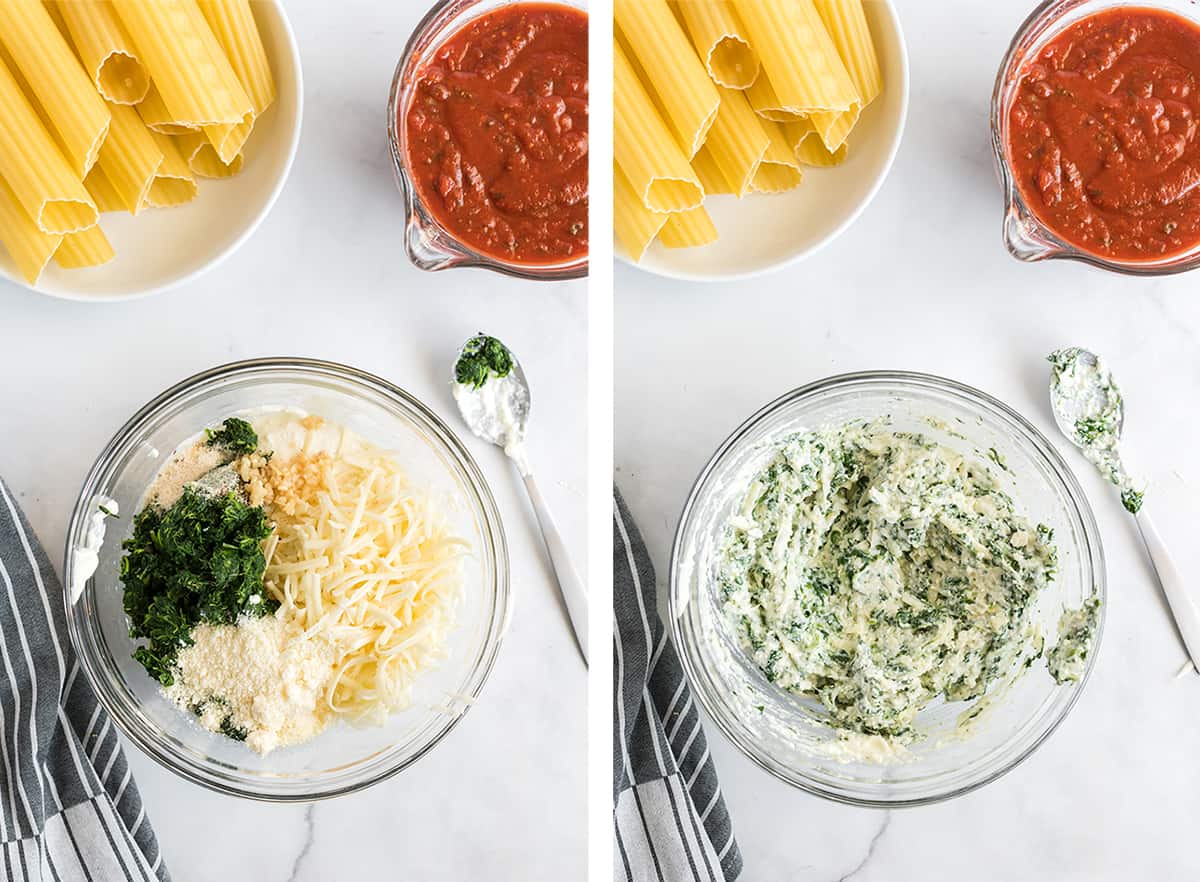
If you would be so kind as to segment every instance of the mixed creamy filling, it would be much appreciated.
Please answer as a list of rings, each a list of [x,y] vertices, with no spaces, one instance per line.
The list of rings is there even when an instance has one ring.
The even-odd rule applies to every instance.
[[[1094,638],[1099,616],[1100,600],[1094,596],[1078,609],[1067,609],[1061,615],[1058,627],[1058,640],[1047,655],[1047,667],[1057,683],[1076,682],[1082,678]]]
[[[1056,413],[1072,427],[1074,439],[1088,460],[1092,462],[1108,480],[1120,489],[1123,506],[1136,515],[1143,504],[1144,490],[1139,490],[1123,464],[1118,450],[1123,409],[1123,399],[1108,368],[1099,357],[1086,357],[1078,347],[1056,351],[1048,357],[1052,366],[1051,393]]]
[[[833,726],[851,733],[909,740],[917,713],[936,699],[966,701],[983,695],[994,680],[1039,656],[1042,643],[1032,622],[1036,596],[1054,579],[1058,559],[1051,529],[1024,519],[988,468],[918,434],[893,432],[876,423],[857,423],[791,435],[780,442],[774,456],[751,483],[740,509],[727,524],[718,573],[720,596],[728,624],[745,651],[771,682],[788,692],[819,699]],[[1085,659],[1092,638],[1080,634],[1070,657]],[[1066,662],[1059,669],[1068,675],[1077,669]]]

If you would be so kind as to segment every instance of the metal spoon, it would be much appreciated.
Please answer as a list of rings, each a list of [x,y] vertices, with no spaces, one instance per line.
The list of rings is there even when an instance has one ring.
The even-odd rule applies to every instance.
[[[530,393],[526,377],[518,359],[508,351],[512,358],[511,370],[501,378],[493,374],[478,388],[458,382],[453,367],[454,394],[464,421],[477,437],[501,447],[518,468],[531,503],[565,603],[578,646],[586,664],[588,659],[587,625],[588,609],[586,589],[576,570],[552,516],[537,486],[527,458],[524,442],[530,407]],[[455,358],[456,366],[466,346],[477,338],[471,338]]]
[[[1072,348],[1052,353],[1051,404],[1060,431],[1114,484],[1122,491],[1122,503],[1134,516],[1141,536],[1193,666],[1200,672],[1200,615],[1166,546],[1144,507],[1144,495],[1136,489],[1121,460],[1118,447],[1124,420],[1124,401],[1111,375],[1098,356],[1086,349]]]

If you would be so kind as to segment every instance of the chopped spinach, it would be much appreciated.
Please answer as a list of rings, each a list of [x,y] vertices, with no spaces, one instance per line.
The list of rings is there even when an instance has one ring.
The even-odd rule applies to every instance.
[[[1121,500],[1123,505],[1126,510],[1135,515],[1139,513],[1143,504],[1144,498],[1144,492],[1139,492],[1132,489],[1128,489],[1123,492],[1121,496]]]
[[[219,733],[236,741],[245,741],[249,734],[247,730],[232,723],[232,718],[227,716],[222,721],[218,729]]]
[[[206,443],[210,446],[218,446],[237,454],[251,454],[258,448],[258,435],[247,421],[231,417],[224,421],[222,427],[218,430],[206,429]]]
[[[130,620],[130,636],[149,640],[134,651],[134,658],[157,680],[167,687],[173,683],[173,667],[180,649],[192,644],[191,632],[198,623],[233,624],[240,615],[262,616],[278,607],[274,601],[252,603],[251,597],[264,596],[263,581],[265,558],[260,544],[272,533],[263,508],[248,505],[236,492],[210,498],[188,486],[179,500],[167,510],[150,504],[135,517],[132,536],[123,543],[124,552],[119,573],[124,586],[124,609]]]
[[[513,361],[511,352],[498,339],[480,333],[465,344],[455,365],[455,377],[457,382],[478,390],[492,377],[501,378],[506,376],[512,371]]]
[[[225,712],[217,729],[218,733],[237,741],[245,741],[249,734],[247,730],[235,724],[231,714]],[[190,704],[188,708],[195,716],[202,717],[213,705],[223,709],[228,707],[228,701],[222,695],[214,695],[206,700]]]
[[[1076,437],[1079,443],[1085,445],[1093,444],[1113,433],[1109,419],[1101,417],[1094,418],[1081,418],[1076,421],[1075,428]]]
[[[1010,472],[1006,459],[994,446],[988,449],[988,457],[998,466],[1006,472]]]

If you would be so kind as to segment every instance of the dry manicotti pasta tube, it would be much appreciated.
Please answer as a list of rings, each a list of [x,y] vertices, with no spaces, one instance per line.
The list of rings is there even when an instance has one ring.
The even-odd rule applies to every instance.
[[[858,92],[859,98],[848,110],[838,114],[817,113],[813,115],[814,128],[819,132],[827,150],[833,153],[841,147],[858,121],[862,110],[878,97],[883,87],[882,74],[863,6],[862,0],[815,0],[816,7]]]
[[[254,119],[252,114],[248,114],[246,119],[242,122],[237,124],[210,126],[205,126],[203,130],[222,162],[233,163],[240,154],[253,129]]]
[[[29,284],[36,284],[43,270],[62,241],[62,235],[44,233],[26,212],[10,186],[0,176],[0,241],[7,250],[21,274]]]
[[[266,50],[257,26],[249,0],[200,0],[200,9],[251,101],[255,118],[261,116],[273,102],[276,96],[276,89]]]
[[[765,119],[778,122],[793,122],[806,118],[806,115],[784,108],[780,99],[772,86],[768,73],[764,70],[760,74],[750,88],[746,90],[746,95],[753,109]]]
[[[762,193],[778,193],[796,188],[802,183],[803,177],[791,143],[782,125],[764,120],[762,124],[770,138],[770,145],[756,171],[753,183],[754,191]]]
[[[161,208],[173,207],[187,203],[196,197],[198,188],[189,166],[171,137],[149,130],[164,157],[145,201],[150,207]]]
[[[226,178],[234,176],[242,170],[244,163],[243,153],[237,154],[229,164],[222,162],[215,149],[203,133],[195,132],[175,136],[174,140],[192,172],[198,176],[208,178]]]
[[[677,7],[694,44],[712,79],[719,85],[733,89],[746,89],[754,83],[760,72],[759,58],[745,34],[744,29],[730,0],[678,0]]]
[[[634,262],[640,262],[646,250],[656,237],[670,216],[665,213],[649,211],[641,197],[634,189],[620,167],[614,165],[613,175],[614,195],[614,223],[616,238]]]
[[[105,213],[123,211],[128,210],[121,197],[98,163],[89,173],[85,179],[84,184],[100,212]]]
[[[213,127],[238,124],[254,112],[251,103],[194,0],[113,0],[116,10],[171,117],[170,122],[190,126]]]
[[[237,162],[242,149],[252,130],[255,122],[274,101],[276,94],[275,85],[266,52],[248,0],[200,0],[200,9],[252,103],[252,117],[233,127],[223,139],[213,139],[219,158],[226,164]]]
[[[671,214],[659,235],[659,240],[669,249],[697,247],[713,243],[718,240],[718,231],[704,207],[701,206],[691,210]]]
[[[146,125],[155,132],[167,135],[179,135],[191,132],[201,132],[200,126],[176,121],[167,107],[155,86],[152,82],[150,88],[144,100],[138,104],[138,111]]]
[[[796,159],[803,165],[818,167],[831,167],[839,165],[846,160],[848,149],[845,142],[834,151],[828,149],[809,120],[806,119],[796,123],[783,124],[788,143],[792,144]]]
[[[101,149],[98,165],[125,210],[135,215],[141,210],[164,157],[151,132],[146,127],[138,113],[133,107],[115,104],[112,108],[112,123],[109,135]]]
[[[736,0],[735,7],[761,60],[763,68],[778,99],[779,107],[797,114],[808,114],[819,111],[844,111],[859,99],[856,89],[814,5],[812,0]]]
[[[110,113],[72,49],[42,4],[28,0],[0,0],[0,41],[6,49],[15,74],[19,72],[32,100],[37,102],[55,137],[69,166],[81,182],[94,163],[110,124]]]
[[[630,60],[637,64],[687,159],[691,159],[700,149],[715,118],[720,99],[715,86],[687,36],[665,0],[614,0],[615,22],[631,53]]]
[[[214,147],[222,161],[231,163],[236,155],[240,152],[252,130],[255,118],[254,102],[250,100],[249,108],[237,123],[216,124],[203,127],[205,133]],[[198,0],[189,0],[183,4],[187,13],[192,19],[193,29],[199,39],[204,42],[212,58],[222,60],[234,73],[234,77],[245,93],[245,88],[232,63],[199,6]]]
[[[87,230],[65,236],[54,256],[55,263],[65,269],[76,269],[99,266],[109,262],[115,257],[115,252],[99,224]]]
[[[757,169],[771,143],[770,136],[741,91],[721,89],[721,103],[717,118],[711,130],[702,152],[708,154],[716,164],[727,183],[727,190],[740,197],[750,192]],[[710,192],[706,185],[706,193]]]
[[[44,233],[63,234],[85,229],[97,223],[98,212],[79,175],[72,168],[5,64],[0,60],[0,176],[6,180],[17,201]]]
[[[729,183],[706,143],[692,160],[692,166],[703,188],[706,197],[710,195],[733,195],[735,191],[733,185]]]
[[[150,80],[133,47],[133,42],[122,25],[111,2],[107,0],[59,0],[52,7],[60,16],[73,46],[100,95],[110,103],[130,105],[143,101],[149,88]]]
[[[639,198],[648,209],[659,212],[681,211],[695,207],[703,203],[704,192],[686,156],[660,116],[618,41],[614,41],[614,156]]]

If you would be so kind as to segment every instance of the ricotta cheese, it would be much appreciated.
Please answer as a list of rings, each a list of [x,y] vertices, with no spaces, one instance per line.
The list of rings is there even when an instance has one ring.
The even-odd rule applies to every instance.
[[[511,373],[503,377],[492,376],[479,388],[464,383],[453,383],[452,392],[468,425],[478,434],[503,447],[506,454],[516,463],[521,474],[526,477],[530,472],[524,441],[526,419],[530,406],[529,389]]]
[[[106,496],[98,496],[94,501],[96,508],[89,517],[86,531],[82,542],[75,546],[76,561],[71,583],[69,587],[69,602],[73,605],[79,600],[88,581],[97,571],[99,564],[99,556],[106,534],[106,522],[109,517],[119,517],[119,506],[116,500]]]

